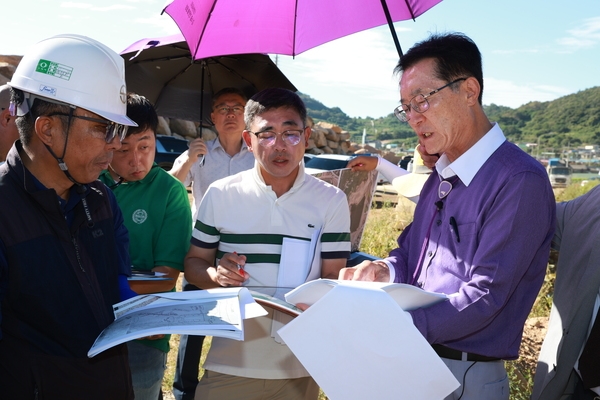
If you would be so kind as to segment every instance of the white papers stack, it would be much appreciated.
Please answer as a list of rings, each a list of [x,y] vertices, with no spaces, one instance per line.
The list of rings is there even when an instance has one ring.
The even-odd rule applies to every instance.
[[[169,292],[136,296],[113,306],[116,319],[106,328],[100,334],[88,352],[88,357],[92,357],[109,348],[131,340],[158,334],[184,334],[217,336],[240,340],[244,340],[243,320],[268,314],[265,310],[255,302],[248,289],[239,287],[180,292]]]
[[[394,298],[386,292],[390,285],[348,281],[332,281],[310,284],[321,289],[322,298],[313,302],[315,291],[298,288],[286,296],[287,301],[295,303],[315,304],[278,331],[281,337],[331,400],[399,399],[440,400],[459,387],[459,383],[413,324],[410,315],[402,309],[397,300],[414,307],[424,307],[441,300],[442,295],[401,287],[409,285],[394,284],[397,293],[404,293]],[[306,296],[300,294],[304,291]]]

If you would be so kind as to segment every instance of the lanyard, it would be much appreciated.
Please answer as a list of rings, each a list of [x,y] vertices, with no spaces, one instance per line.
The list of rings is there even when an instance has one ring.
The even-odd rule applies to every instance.
[[[444,200],[452,190],[453,186],[457,181],[459,177],[455,176],[450,180],[442,180],[438,187],[438,196],[439,200],[434,203],[436,209],[433,214],[425,237],[422,246],[417,266],[409,283],[412,285],[414,285],[422,269],[424,261],[424,256],[429,243],[433,223],[435,219],[438,214],[443,208]]]

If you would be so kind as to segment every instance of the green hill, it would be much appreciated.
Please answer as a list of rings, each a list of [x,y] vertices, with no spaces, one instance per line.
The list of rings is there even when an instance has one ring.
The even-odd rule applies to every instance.
[[[493,104],[483,106],[490,120],[498,122],[509,140],[515,143],[535,143],[540,139],[540,147],[554,148],[569,147],[576,147],[584,145],[600,145],[600,87],[594,87],[547,102],[531,102],[516,109]],[[317,122],[324,121],[331,122],[350,132],[353,141],[360,141],[366,127],[368,140],[387,140],[394,139],[401,147],[408,148],[413,146],[418,142],[409,124],[399,122],[391,113],[385,117],[375,119],[371,118],[351,118],[338,108],[328,108],[318,101],[305,94],[299,94],[307,105],[309,115]]]

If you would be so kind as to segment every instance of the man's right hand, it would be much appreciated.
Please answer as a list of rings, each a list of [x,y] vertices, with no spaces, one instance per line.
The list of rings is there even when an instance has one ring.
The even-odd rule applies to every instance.
[[[237,254],[238,253],[227,253],[221,258],[212,275],[213,282],[222,287],[237,286],[241,286],[250,276],[243,268],[246,262],[246,256]]]
[[[190,161],[195,162],[200,157],[207,153],[207,148],[202,138],[196,138],[189,143],[188,157]]]
[[[390,274],[388,266],[383,261],[376,261],[374,262],[366,260],[354,267],[344,268],[340,270],[338,280],[352,280],[378,282],[389,282]]]
[[[207,153],[207,146],[201,138],[196,138],[190,142],[188,151],[183,153],[176,159],[174,164],[169,173],[183,183],[184,183],[189,172],[193,165],[203,156]]]
[[[352,171],[370,171],[375,170],[377,166],[379,161],[379,157],[369,156],[357,156],[349,161],[346,167],[352,169]]]

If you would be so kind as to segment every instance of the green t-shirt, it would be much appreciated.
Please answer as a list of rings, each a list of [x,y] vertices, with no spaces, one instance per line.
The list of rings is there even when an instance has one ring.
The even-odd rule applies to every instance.
[[[161,168],[154,164],[147,176],[140,181],[123,183],[113,188],[118,204],[122,211],[125,225],[129,232],[130,243],[129,250],[133,270],[150,270],[156,266],[168,266],[183,271],[183,262],[190,245],[192,226],[191,213],[187,190],[182,183]],[[140,342],[159,349],[165,352],[169,352],[169,334],[162,339],[156,340],[144,340]],[[114,186],[115,182],[107,170],[101,173],[99,179],[109,187]]]

